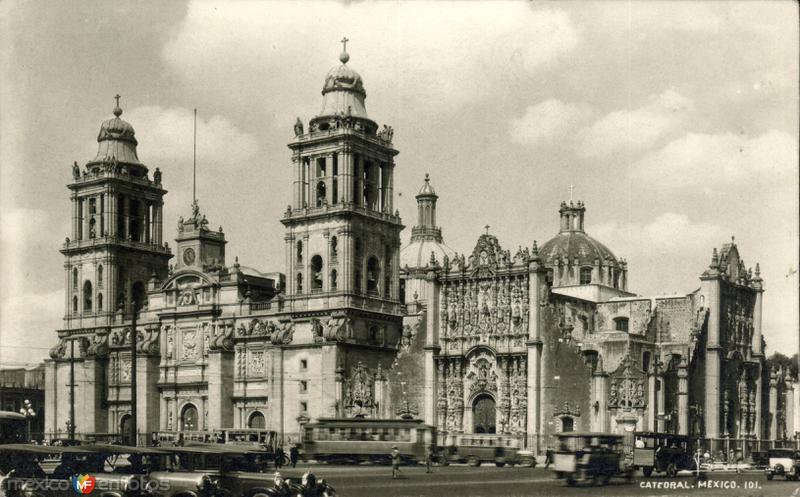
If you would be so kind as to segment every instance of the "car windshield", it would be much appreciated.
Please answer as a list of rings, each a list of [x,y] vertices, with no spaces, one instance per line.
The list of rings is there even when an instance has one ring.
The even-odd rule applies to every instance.
[[[774,458],[790,458],[794,457],[794,451],[789,449],[780,449],[776,450],[769,450],[769,457]]]

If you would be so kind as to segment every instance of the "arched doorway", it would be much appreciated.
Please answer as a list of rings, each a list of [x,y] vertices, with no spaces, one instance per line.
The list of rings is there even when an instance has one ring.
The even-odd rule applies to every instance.
[[[262,429],[266,428],[266,423],[264,415],[260,412],[256,411],[251,414],[248,421],[248,427],[252,429]]]
[[[126,435],[130,433],[131,423],[131,417],[129,414],[125,414],[120,418],[119,429],[119,433]]]
[[[480,395],[475,400],[473,404],[473,433],[496,433],[496,406],[495,401],[490,395]]]
[[[196,407],[192,404],[187,404],[182,410],[180,418],[180,431],[192,431],[198,429],[198,412]]]

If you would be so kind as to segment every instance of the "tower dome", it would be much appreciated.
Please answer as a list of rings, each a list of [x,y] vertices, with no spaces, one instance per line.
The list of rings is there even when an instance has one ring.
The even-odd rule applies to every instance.
[[[135,137],[135,131],[131,124],[120,118],[123,112],[119,105],[120,96],[116,95],[117,103],[113,111],[114,117],[106,120],[101,125],[97,139],[98,143],[98,152],[89,164],[115,161],[124,164],[146,167],[138,160],[137,149],[138,142]]]
[[[625,282],[626,264],[624,260],[619,260],[604,244],[589,236],[584,230],[585,205],[580,200],[575,204],[562,202],[559,211],[561,220],[559,233],[539,248],[539,256],[545,267],[552,269],[556,286],[588,284],[601,284],[618,289]]]
[[[365,128],[374,129],[377,125],[369,119],[365,105],[366,93],[362,78],[359,73],[346,64],[351,58],[346,50],[347,37],[342,40],[344,47],[339,57],[341,64],[332,68],[326,75],[322,91],[323,99],[322,109],[312,121],[312,126],[316,124],[322,129],[326,128],[329,119],[344,118],[363,120]]]
[[[402,248],[400,255],[400,264],[402,268],[407,267],[411,269],[428,267],[432,254],[441,265],[445,256],[452,258],[456,253],[443,242],[441,230],[436,224],[436,202],[438,197],[430,183],[430,175],[426,174],[424,183],[416,197],[418,206],[418,220],[412,231],[410,243]]]

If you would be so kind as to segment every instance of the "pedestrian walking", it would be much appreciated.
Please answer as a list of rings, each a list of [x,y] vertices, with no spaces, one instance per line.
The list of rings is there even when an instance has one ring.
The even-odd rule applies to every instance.
[[[392,478],[395,479],[399,478],[400,474],[400,468],[399,470],[400,462],[400,454],[399,450],[397,446],[393,446],[391,454],[392,468]]]
[[[290,461],[292,468],[295,468],[298,461],[299,455],[299,451],[296,445],[292,445],[290,448],[289,454],[290,458]]]
[[[553,463],[554,455],[554,451],[552,447],[548,446],[546,450],[545,463],[545,469],[549,469],[549,465]]]
[[[427,445],[425,451],[426,473],[433,473],[433,448],[431,445]]]
[[[276,470],[281,468],[282,464],[283,464],[284,452],[282,448],[283,447],[278,446],[275,450],[274,456],[275,466]]]

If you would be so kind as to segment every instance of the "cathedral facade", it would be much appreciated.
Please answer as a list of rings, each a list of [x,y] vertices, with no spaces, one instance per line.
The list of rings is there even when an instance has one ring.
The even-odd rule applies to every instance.
[[[417,219],[408,244],[401,248],[402,221],[393,205],[395,156],[392,127],[379,125],[366,114],[364,83],[344,51],[324,80],[322,111],[307,123],[298,119],[291,144],[292,195],[282,218],[286,254],[282,272],[264,272],[227,260],[223,228],[214,229],[195,200],[187,217],[178,219],[174,251],[163,238],[163,174],[139,161],[135,133],[117,104],[113,117],[100,125],[97,156],[82,167],[74,164],[71,184],[72,232],[60,250],[65,258],[65,319],[46,367],[46,432],[64,432],[73,404],[77,433],[128,433],[132,401],[138,406],[137,429],[144,438],[157,431],[195,431],[249,427],[276,430],[286,441],[296,440],[303,424],[321,417],[416,417],[437,428],[444,438],[453,433],[493,433],[520,438],[522,444],[541,453],[554,434],[564,431],[670,431],[709,440],[715,446],[751,447],[759,441],[793,437],[793,389],[784,371],[766,371],[761,324],[763,283],[758,272],[746,268],[733,241],[715,250],[695,292],[678,297],[642,297],[628,291],[628,264],[586,233],[584,204],[571,202],[560,205],[557,234],[545,243],[508,251],[486,228],[471,251],[460,255],[448,247],[436,219],[438,196],[427,176],[417,197]],[[131,383],[135,373],[137,396],[131,400]],[[130,350],[132,339],[137,347],[135,368]],[[65,387],[74,378],[75,396]]]

